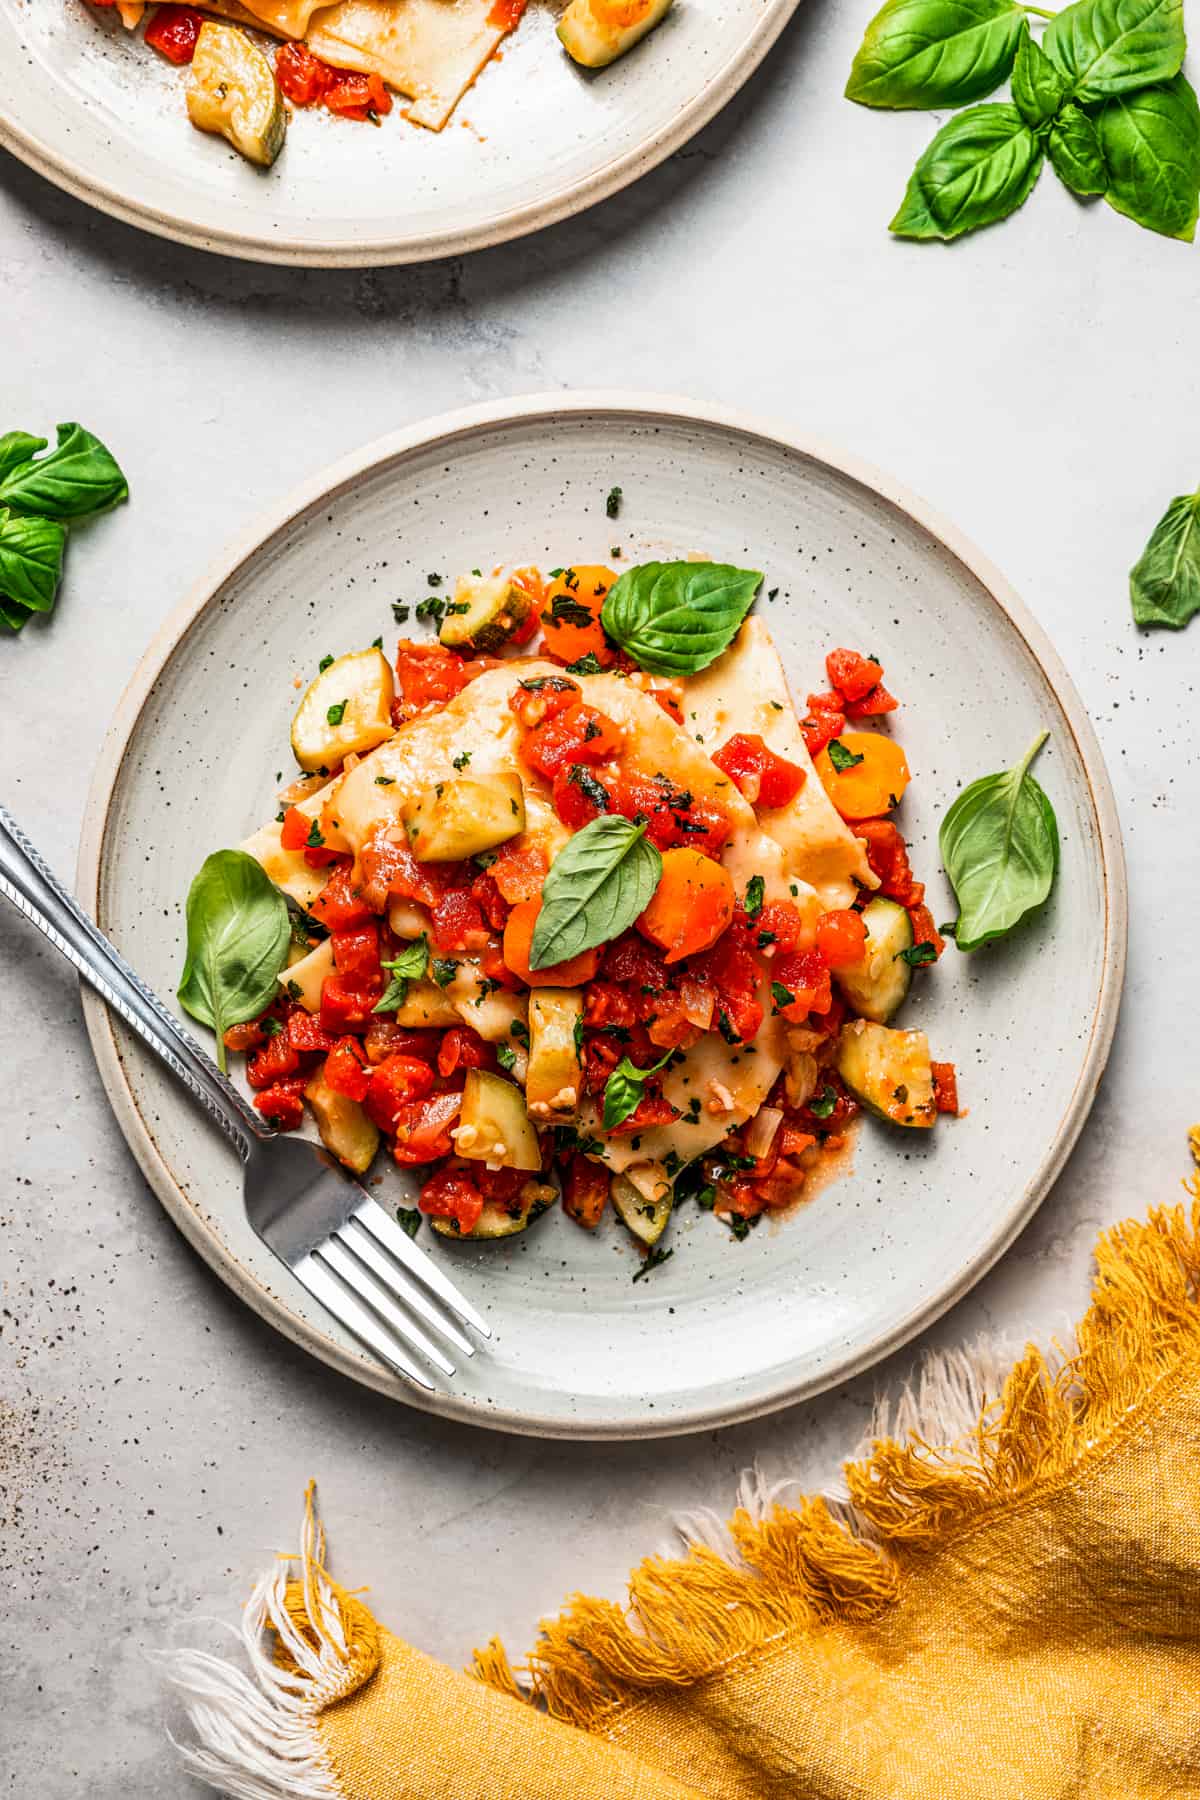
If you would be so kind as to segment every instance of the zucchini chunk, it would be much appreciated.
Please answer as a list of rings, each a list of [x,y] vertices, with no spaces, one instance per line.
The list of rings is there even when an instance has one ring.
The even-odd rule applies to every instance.
[[[479,651],[493,654],[500,650],[513,634],[529,617],[533,604],[531,596],[505,576],[460,578],[456,586],[451,607],[447,610],[439,629],[439,639],[445,645],[456,648],[471,646]]]
[[[311,1014],[320,1010],[322,988],[325,978],[334,970],[332,939],[325,938],[299,960],[283,971],[278,978],[281,987]]]
[[[573,1112],[578,1103],[581,1078],[580,1050],[584,1002],[580,989],[546,987],[529,991],[529,1052],[525,1083],[526,1105],[531,1117],[543,1120]]]
[[[305,1097],[313,1111],[322,1141],[328,1150],[357,1175],[364,1173],[373,1159],[380,1140],[380,1133],[359,1102],[333,1090],[325,1080],[323,1072],[319,1070],[305,1088]]]
[[[646,1196],[626,1175],[616,1174],[612,1180],[610,1192],[614,1207],[625,1224],[635,1237],[648,1246],[653,1246],[662,1235],[673,1208],[673,1191],[668,1184],[656,1195]]]
[[[333,769],[352,753],[363,754],[393,735],[390,707],[394,692],[392,670],[382,652],[374,647],[337,658],[311,682],[294,717],[291,738],[293,752],[300,767],[310,771]],[[313,796],[298,809],[314,815],[320,808],[312,809]]]
[[[589,68],[603,68],[628,51],[660,21],[669,9],[672,0],[570,0],[557,25],[557,36],[567,52],[576,63]]]
[[[466,1074],[459,1125],[452,1133],[458,1154],[466,1159],[483,1161],[494,1167],[508,1167],[535,1172],[541,1169],[541,1156],[536,1133],[528,1117],[522,1093],[515,1085],[490,1072],[471,1068]]]
[[[895,1124],[912,1128],[930,1128],[936,1121],[930,1054],[925,1033],[893,1029],[878,1023],[857,1020],[843,1027],[839,1042],[837,1068],[848,1089],[874,1114]]]
[[[431,1222],[435,1231],[445,1237],[469,1240],[494,1240],[514,1235],[524,1230],[552,1207],[557,1191],[548,1184],[532,1178],[523,1184],[510,1208],[493,1201],[486,1202],[479,1219],[472,1231],[464,1233],[457,1229],[453,1220],[434,1217]]]
[[[913,945],[913,931],[908,913],[897,902],[881,897],[868,902],[861,915],[867,934],[863,955],[858,963],[834,970],[835,978],[844,995],[856,1012],[867,1020],[886,1025],[894,1016],[909,993],[913,972],[900,953]]]
[[[526,813],[521,777],[514,772],[496,772],[485,781],[462,778],[443,781],[410,801],[402,813],[412,852],[418,861],[439,863],[464,860],[502,844],[526,829]]]
[[[404,1002],[390,1016],[396,1024],[407,1029],[434,1028],[448,1028],[461,1023],[459,1012],[447,993],[435,982],[423,978],[410,980]]]
[[[199,31],[186,96],[187,111],[192,124],[201,130],[223,136],[246,159],[265,168],[273,164],[284,145],[288,115],[269,59],[243,31],[233,26],[205,22]]]

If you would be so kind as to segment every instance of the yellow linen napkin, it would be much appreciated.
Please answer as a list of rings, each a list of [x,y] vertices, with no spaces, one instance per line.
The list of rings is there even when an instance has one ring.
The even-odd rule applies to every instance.
[[[328,1574],[311,1492],[298,1575],[287,1560],[263,1579],[247,1607],[244,1634],[253,1675],[192,1652],[170,1660],[196,1730],[189,1766],[241,1800],[1040,1800],[1163,1800],[1200,1791],[1200,1189],[1192,1203],[1114,1227],[1098,1240],[1093,1298],[1070,1358],[1028,1349],[990,1401],[978,1358],[949,1357],[932,1366],[900,1429],[846,1468],[848,1501],[810,1497],[789,1508],[763,1499],[734,1513],[724,1548],[695,1544],[682,1560],[647,1560],[631,1576],[629,1608],[579,1596],[544,1632],[520,1683],[496,1641],[476,1657],[474,1676],[454,1673],[395,1637]]]

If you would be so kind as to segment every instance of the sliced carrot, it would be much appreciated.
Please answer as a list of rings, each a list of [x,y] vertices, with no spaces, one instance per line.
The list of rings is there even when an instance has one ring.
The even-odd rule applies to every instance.
[[[891,739],[878,733],[843,732],[815,757],[815,767],[829,797],[838,812],[846,819],[861,820],[877,818],[893,809],[900,801],[911,778],[903,750]]]
[[[568,665],[591,653],[603,667],[611,666],[616,654],[607,641],[599,618],[605,596],[618,577],[613,571],[602,565],[576,565],[561,571],[548,587],[543,604],[541,620],[547,652]]]
[[[559,964],[535,970],[530,967],[530,956],[534,932],[543,901],[539,895],[515,905],[505,925],[503,940],[503,960],[510,972],[529,986],[581,986],[594,978],[599,962],[598,950],[588,950]]]
[[[734,888],[728,872],[717,862],[690,847],[677,847],[662,852],[662,875],[652,900],[635,924],[640,934],[666,951],[665,960],[668,964],[710,948],[728,927],[734,911]]]

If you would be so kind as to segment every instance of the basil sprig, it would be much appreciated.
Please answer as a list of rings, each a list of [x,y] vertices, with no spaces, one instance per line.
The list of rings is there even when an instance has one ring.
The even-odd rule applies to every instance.
[[[1138,562],[1130,572],[1130,596],[1135,623],[1181,629],[1200,608],[1200,491],[1174,498],[1155,527]]]
[[[288,910],[285,899],[253,857],[239,850],[222,850],[208,856],[192,883],[186,901],[187,953],[177,998],[190,1015],[214,1030],[217,1040],[217,1062],[223,1071],[226,1066],[224,1034],[229,1027],[257,1018],[277,993],[277,978],[286,963],[291,934]]]
[[[1059,837],[1053,806],[1031,772],[1031,765],[1050,735],[1043,730],[1015,768],[974,781],[953,803],[941,825],[939,843],[943,864],[958,899],[959,913],[954,933],[958,950],[969,951],[1005,935],[1048,897],[1058,867]]]
[[[1004,218],[1024,204],[1046,161],[1077,196],[1103,196],[1116,211],[1163,235],[1192,241],[1200,198],[1200,106],[1182,68],[1186,44],[1181,0],[1080,0],[1054,15],[1008,0],[888,0],[869,25],[851,71],[846,95],[862,104],[888,108],[960,106],[993,90],[1011,75],[1011,101],[971,106],[946,122],[919,160],[889,229],[901,236],[946,241]],[[1050,19],[1039,46],[1030,35],[1031,15]]]
[[[426,972],[429,958],[427,937],[423,933],[419,938],[410,943],[393,959],[383,959],[382,966],[390,975],[389,985],[373,1009],[376,1014],[394,1013],[406,1003],[409,981],[421,978]]]
[[[645,838],[646,828],[617,815],[604,815],[588,823],[563,846],[552,863],[542,891],[543,902],[534,930],[530,955],[530,969],[552,967],[614,938],[627,929],[647,906],[661,878],[662,860],[658,849]]]
[[[48,440],[17,430],[0,435],[0,625],[18,632],[34,612],[49,612],[53,607],[61,577],[68,522],[99,511],[127,498],[128,490],[124,475],[103,443],[76,423],[58,425],[56,449],[41,457]]]
[[[669,1050],[660,1060],[646,1069],[638,1069],[627,1056],[623,1056],[607,1079],[604,1091],[603,1126],[605,1130],[613,1130],[622,1123],[636,1110],[642,1099],[646,1082],[651,1077],[665,1068],[675,1051]]]
[[[601,608],[601,623],[608,636],[649,673],[671,676],[693,674],[705,668],[728,648],[751,607],[763,579],[762,572],[738,569],[726,564],[682,561],[669,563],[651,562],[625,570],[608,593]]]

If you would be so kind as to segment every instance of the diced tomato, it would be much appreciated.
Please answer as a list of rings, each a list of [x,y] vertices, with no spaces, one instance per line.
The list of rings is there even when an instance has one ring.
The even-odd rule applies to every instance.
[[[880,893],[906,907],[919,907],[924,900],[924,885],[914,880],[904,839],[895,825],[883,818],[855,822],[854,832],[865,844],[870,867],[880,880]]]
[[[829,969],[817,948],[777,956],[772,966],[772,983],[774,1010],[791,1022],[803,1023],[811,1013],[825,1014],[833,1003]],[[790,998],[783,998],[776,988],[783,990]]]
[[[812,1112],[810,1103],[804,1107],[788,1110],[781,1149],[783,1155],[797,1154],[788,1146],[796,1141],[790,1134],[797,1132],[812,1139],[821,1140],[838,1134],[860,1113],[859,1105],[846,1091],[833,1071],[824,1069],[814,1097],[822,1105],[822,1115]],[[825,1107],[831,1100],[830,1110],[825,1111]]]
[[[428,1063],[411,1056],[397,1054],[374,1066],[369,1072],[364,1100],[368,1114],[380,1129],[390,1133],[394,1130],[396,1116],[403,1106],[423,1100],[432,1093],[435,1083],[434,1071]]]
[[[334,68],[330,70],[331,78],[323,97],[326,108],[337,116],[363,121],[385,116],[392,110],[392,99],[381,77],[376,73],[365,74]]]
[[[548,859],[542,847],[517,839],[511,840],[500,848],[489,872],[504,900],[511,906],[534,897],[541,892],[549,866]]]
[[[584,991],[584,1025],[588,1028],[615,1027],[626,1030],[639,1022],[642,1012],[629,993],[614,984],[603,980],[593,980]]]
[[[380,959],[378,924],[373,920],[369,923],[353,929],[334,931],[331,936],[334,963],[337,974],[346,989],[378,999],[383,987],[383,976]]]
[[[200,30],[204,22],[202,15],[187,5],[165,4],[159,6],[152,20],[146,27],[144,35],[145,42],[175,65],[192,63]]]
[[[495,1048],[468,1027],[455,1027],[446,1031],[437,1058],[438,1073],[444,1078],[449,1078],[461,1070],[476,1069],[495,1070],[497,1066]]]
[[[345,864],[335,870],[309,908],[310,914],[333,933],[348,931],[373,922],[374,916],[361,894],[354,886],[351,865]]]
[[[372,1009],[379,993],[367,993],[347,986],[336,972],[325,978],[322,986],[320,1016],[322,1028],[336,1038],[348,1033],[361,1034],[367,1030],[372,1018]]]
[[[490,939],[480,955],[480,972],[485,979],[495,982],[504,989],[511,992],[519,991],[522,981],[508,966],[505,960],[502,942]]]
[[[533,728],[522,740],[520,754],[529,767],[552,781],[561,768],[570,763],[596,766],[610,760],[619,754],[624,744],[624,733],[616,723],[595,708],[582,703],[577,703]]]
[[[402,639],[398,647],[395,665],[401,700],[405,709],[411,713],[435,704],[443,705],[463,689],[468,679],[466,664],[463,658],[455,652],[437,644],[424,644]]]
[[[829,968],[845,967],[860,961],[865,947],[867,933],[861,915],[849,909],[833,909],[823,915],[817,924],[817,949]]]
[[[608,1128],[610,1135],[626,1135],[664,1125],[668,1125],[681,1116],[680,1109],[676,1107],[659,1092],[653,1092],[646,1089],[635,1111],[617,1126]]]
[[[634,995],[656,993],[670,987],[671,983],[662,955],[635,932],[629,931],[607,946],[603,952],[602,973],[606,980],[627,988]]]
[[[938,1112],[958,1115],[959,1105],[955,1064],[946,1062],[933,1062],[931,1066],[933,1079],[934,1102]]]
[[[432,910],[432,938],[434,949],[442,956],[481,950],[488,942],[489,932],[479,905],[470,892],[462,889],[451,889],[437,900]]]
[[[717,996],[710,984],[686,973],[680,979],[678,989],[647,997],[643,1001],[643,1015],[651,1042],[659,1049],[690,1047],[711,1026],[716,1015]]]
[[[368,1061],[373,1064],[383,1063],[390,1055],[405,1055],[433,1064],[440,1044],[440,1032],[429,1028],[411,1029],[400,1026],[391,1015],[372,1013],[364,1041],[364,1048]]]
[[[281,827],[280,836],[281,847],[290,852],[300,851],[308,847],[314,821],[294,806],[290,806],[285,812]]]
[[[253,1104],[262,1113],[268,1124],[281,1131],[295,1130],[302,1122],[304,1109],[301,1095],[284,1086],[272,1086],[255,1095]]]
[[[679,790],[664,776],[647,777],[635,771],[623,769],[612,791],[612,811],[631,820],[643,816],[647,821],[647,836],[660,850],[687,845],[715,858],[728,840],[732,827],[728,817],[714,802],[699,799],[688,792]]]
[[[797,949],[804,932],[804,922],[798,910],[788,902],[767,902],[757,913],[749,917],[739,908],[737,919],[748,927],[751,941],[757,948],[765,950],[774,945],[774,954]]]
[[[419,1209],[427,1216],[454,1220],[461,1233],[469,1234],[478,1222],[483,1210],[484,1198],[478,1187],[460,1166],[439,1169],[422,1185],[419,1198]]]
[[[322,102],[330,84],[332,73],[331,68],[302,43],[286,43],[276,51],[276,77],[281,91],[292,104],[301,108]]]
[[[505,899],[490,870],[478,874],[471,886],[470,893],[488,926],[495,932],[502,932],[511,908],[510,903]]]
[[[266,1042],[269,1034],[264,1028],[265,1014],[256,1019],[227,1028],[224,1034],[225,1047],[230,1051],[236,1053],[244,1053]]]
[[[372,1075],[365,1065],[363,1053],[356,1038],[348,1036],[337,1041],[325,1059],[324,1076],[328,1086],[338,1093],[359,1102],[366,1099]]]
[[[246,1072],[249,1083],[254,1089],[264,1089],[273,1085],[282,1078],[296,1073],[299,1068],[299,1055],[289,1041],[287,1034],[281,1030],[251,1054],[248,1060]]]
[[[529,682],[520,682],[508,699],[509,708],[526,729],[531,729],[563,712],[582,699],[582,690],[577,683],[564,676],[540,676]]]
[[[845,710],[847,720],[854,721],[883,715],[898,709],[899,701],[884,688],[881,682],[865,698],[855,701],[847,701]]]
[[[929,944],[933,947],[936,957],[940,958],[945,949],[945,941],[937,929],[932,914],[927,906],[921,903],[907,907],[913,932],[914,945]]]
[[[802,1130],[785,1121],[778,1134],[778,1148],[780,1156],[791,1157],[798,1156],[818,1142],[816,1136]]]
[[[285,1028],[290,1045],[299,1055],[330,1052],[337,1040],[325,1030],[317,1016],[299,1007],[289,1014]]]
[[[754,957],[739,939],[740,935],[731,930],[722,937],[712,949],[691,960],[690,972],[709,982],[716,992],[716,1024],[725,1036],[740,1041],[750,1041],[757,1033],[763,1021],[763,1009],[757,995],[759,969]]]
[[[839,648],[830,652],[825,659],[826,672],[831,686],[844,701],[851,702],[862,700],[879,684],[883,676],[883,668],[878,662],[849,649]]]
[[[801,722],[801,730],[810,756],[814,757],[845,729],[846,719],[840,696],[832,692],[808,695],[808,714]]]
[[[389,897],[415,900],[430,907],[452,882],[461,865],[419,864],[406,844],[385,827],[373,832],[360,849],[359,864],[362,879],[360,893],[368,913],[385,911]]]
[[[610,1188],[610,1173],[605,1167],[579,1154],[571,1156],[563,1181],[563,1210],[578,1224],[588,1230],[594,1230],[598,1224],[608,1200]]]
[[[558,818],[573,831],[578,830],[602,813],[613,810],[612,787],[595,771],[573,761],[560,767],[553,781],[552,800]]]
[[[637,1025],[613,1034],[602,1031],[584,1036],[584,1079],[587,1092],[598,1095],[603,1092],[609,1077],[624,1055],[638,1068],[647,1067],[657,1058],[644,1026]]]
[[[800,791],[807,776],[804,770],[773,752],[761,737],[753,734],[737,734],[713,754],[712,761],[732,780],[750,804],[774,809],[789,804]]]
[[[394,1123],[395,1139],[392,1148],[393,1159],[402,1167],[437,1161],[454,1153],[454,1144],[451,1133],[461,1109],[462,1097],[458,1092],[434,1094],[426,1099],[403,1103],[398,1109]]]

